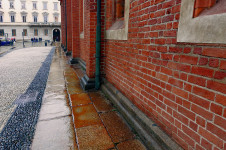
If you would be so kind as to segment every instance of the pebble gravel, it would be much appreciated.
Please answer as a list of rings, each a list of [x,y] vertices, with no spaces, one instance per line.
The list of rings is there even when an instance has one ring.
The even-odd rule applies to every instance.
[[[1,128],[0,139],[0,150],[11,149],[30,149],[31,142],[34,134],[36,124],[37,124],[38,117],[47,80],[50,66],[55,49],[55,48],[46,47],[38,48],[27,48],[13,51],[2,57],[0,57],[0,71],[1,69],[0,78],[0,124]]]

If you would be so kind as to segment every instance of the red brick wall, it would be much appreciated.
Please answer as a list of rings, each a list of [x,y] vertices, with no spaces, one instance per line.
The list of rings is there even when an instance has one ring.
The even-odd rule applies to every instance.
[[[61,0],[60,4],[61,2],[61,34],[62,36],[61,41],[64,46],[65,46],[65,21],[64,17],[65,19],[64,8],[64,1]]]
[[[112,25],[111,11],[107,0],[105,11],[105,3],[102,2],[102,67],[102,73],[106,74],[106,78],[131,100],[135,105],[152,119],[166,132],[185,149],[226,149],[226,125],[226,85],[226,48],[222,46],[218,45],[186,43],[176,43],[177,39],[178,23],[180,15],[180,6],[181,0],[130,0],[130,5],[129,32],[127,41],[115,40],[104,40],[104,30]],[[95,67],[95,52],[96,22],[96,1],[92,0],[85,0],[85,7],[84,40],[80,38],[80,56],[86,63],[86,73],[90,78],[94,77]],[[81,16],[81,8],[82,0],[79,1],[80,14],[80,32],[82,31]]]
[[[88,53],[85,47],[84,40],[84,38],[80,38],[80,58],[85,62],[87,62],[87,53]],[[84,23],[83,16],[83,8],[84,10],[83,6],[84,8],[83,4],[83,0],[79,0],[80,4],[79,2],[79,15],[80,23],[79,21],[80,25],[80,34],[83,32],[84,35],[84,31],[83,27],[84,25],[83,21]]]
[[[166,132],[185,149],[225,149],[226,132],[226,107],[226,77],[226,48],[221,48],[219,45],[205,46],[193,44],[178,43],[176,42],[178,26],[178,22],[180,14],[180,0],[131,0],[130,7],[129,32],[127,41],[107,40],[105,52],[106,54],[105,60],[106,65],[105,70],[107,80],[111,82],[145,113],[152,119],[156,121],[161,128]],[[111,12],[107,6],[106,12]]]
[[[80,49],[79,51],[80,45],[79,47],[80,42],[79,39],[80,41],[79,25],[80,20],[78,19],[79,9],[79,1],[74,1],[72,0],[71,3],[71,13],[72,13],[71,17],[72,25],[71,23],[72,33],[72,52],[73,50],[72,57],[74,58],[78,58],[80,55]]]
[[[68,51],[72,51],[72,35],[71,20],[72,13],[71,10],[71,0],[66,0],[66,7],[67,11],[66,9],[67,13],[67,49]]]
[[[84,32],[83,31],[83,0],[79,0],[79,18],[80,22],[79,23],[80,29],[80,33]]]
[[[84,42],[83,42],[86,55],[86,60],[85,58],[86,64],[86,73],[90,79],[95,77],[95,61],[96,43],[96,28],[97,18],[96,13],[97,9],[96,5],[97,5],[96,1],[92,0],[93,1],[87,0],[85,0],[84,12],[85,16],[84,21],[85,19],[84,28]],[[104,18],[104,13],[102,13],[102,29],[104,29],[104,21],[105,17]],[[104,12],[104,7],[105,3],[102,0],[101,6],[102,4],[101,10],[102,8],[102,12]],[[102,32],[102,40],[104,37],[104,30]],[[104,43],[102,43],[102,49],[104,49]]]

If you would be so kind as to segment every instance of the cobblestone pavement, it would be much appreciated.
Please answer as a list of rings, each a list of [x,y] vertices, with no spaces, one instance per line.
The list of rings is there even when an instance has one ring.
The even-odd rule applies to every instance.
[[[2,62],[6,64],[2,66],[7,66],[6,72],[13,70],[12,75],[17,75],[10,79],[14,79],[14,83],[9,83],[13,86],[9,87],[14,89],[11,91],[17,91],[17,89],[23,89],[19,92],[13,93],[13,95],[21,95],[16,99],[10,99],[6,96],[4,100],[1,100],[10,108],[14,103],[15,109],[11,114],[7,115],[10,116],[7,122],[2,129],[0,136],[0,150],[11,149],[29,149],[31,144],[38,118],[38,117],[47,80],[50,66],[52,59],[53,53],[55,48],[42,48],[32,48],[17,50],[7,54],[2,57],[2,59],[9,58]],[[5,74],[10,77],[11,77],[11,74]],[[5,93],[10,93],[10,91],[6,91]],[[36,70],[32,69],[36,67]],[[25,85],[29,85],[28,87]]]
[[[13,103],[20,95],[24,93],[30,84],[33,80],[38,71],[41,66],[43,61],[45,60],[51,49],[51,47],[46,47],[42,48],[29,48],[19,49],[3,55],[1,56],[0,54],[0,71],[1,69],[0,78],[0,131],[2,130],[5,124],[17,106],[18,105]]]

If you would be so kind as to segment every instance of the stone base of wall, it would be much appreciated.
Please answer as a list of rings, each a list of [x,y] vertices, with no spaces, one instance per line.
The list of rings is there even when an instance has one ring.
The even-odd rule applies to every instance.
[[[130,125],[140,137],[146,146],[150,149],[156,149],[171,150],[169,149],[176,150],[182,150],[182,148],[178,145],[151,120],[133,104],[132,104],[130,100],[128,99],[119,91],[111,84],[105,79],[104,80],[101,89],[104,93],[112,102],[117,108],[119,112],[123,115],[124,118]]]

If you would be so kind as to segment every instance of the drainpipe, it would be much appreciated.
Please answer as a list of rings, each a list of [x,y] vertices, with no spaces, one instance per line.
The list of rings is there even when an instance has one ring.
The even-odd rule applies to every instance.
[[[65,24],[66,38],[66,45],[64,50],[66,53],[67,49],[67,15],[66,4],[66,0],[65,1]]]
[[[100,87],[100,58],[101,52],[100,54],[101,50],[101,0],[97,0],[97,19],[96,34],[96,67],[95,71],[96,69],[95,74],[95,88],[97,91]]]

